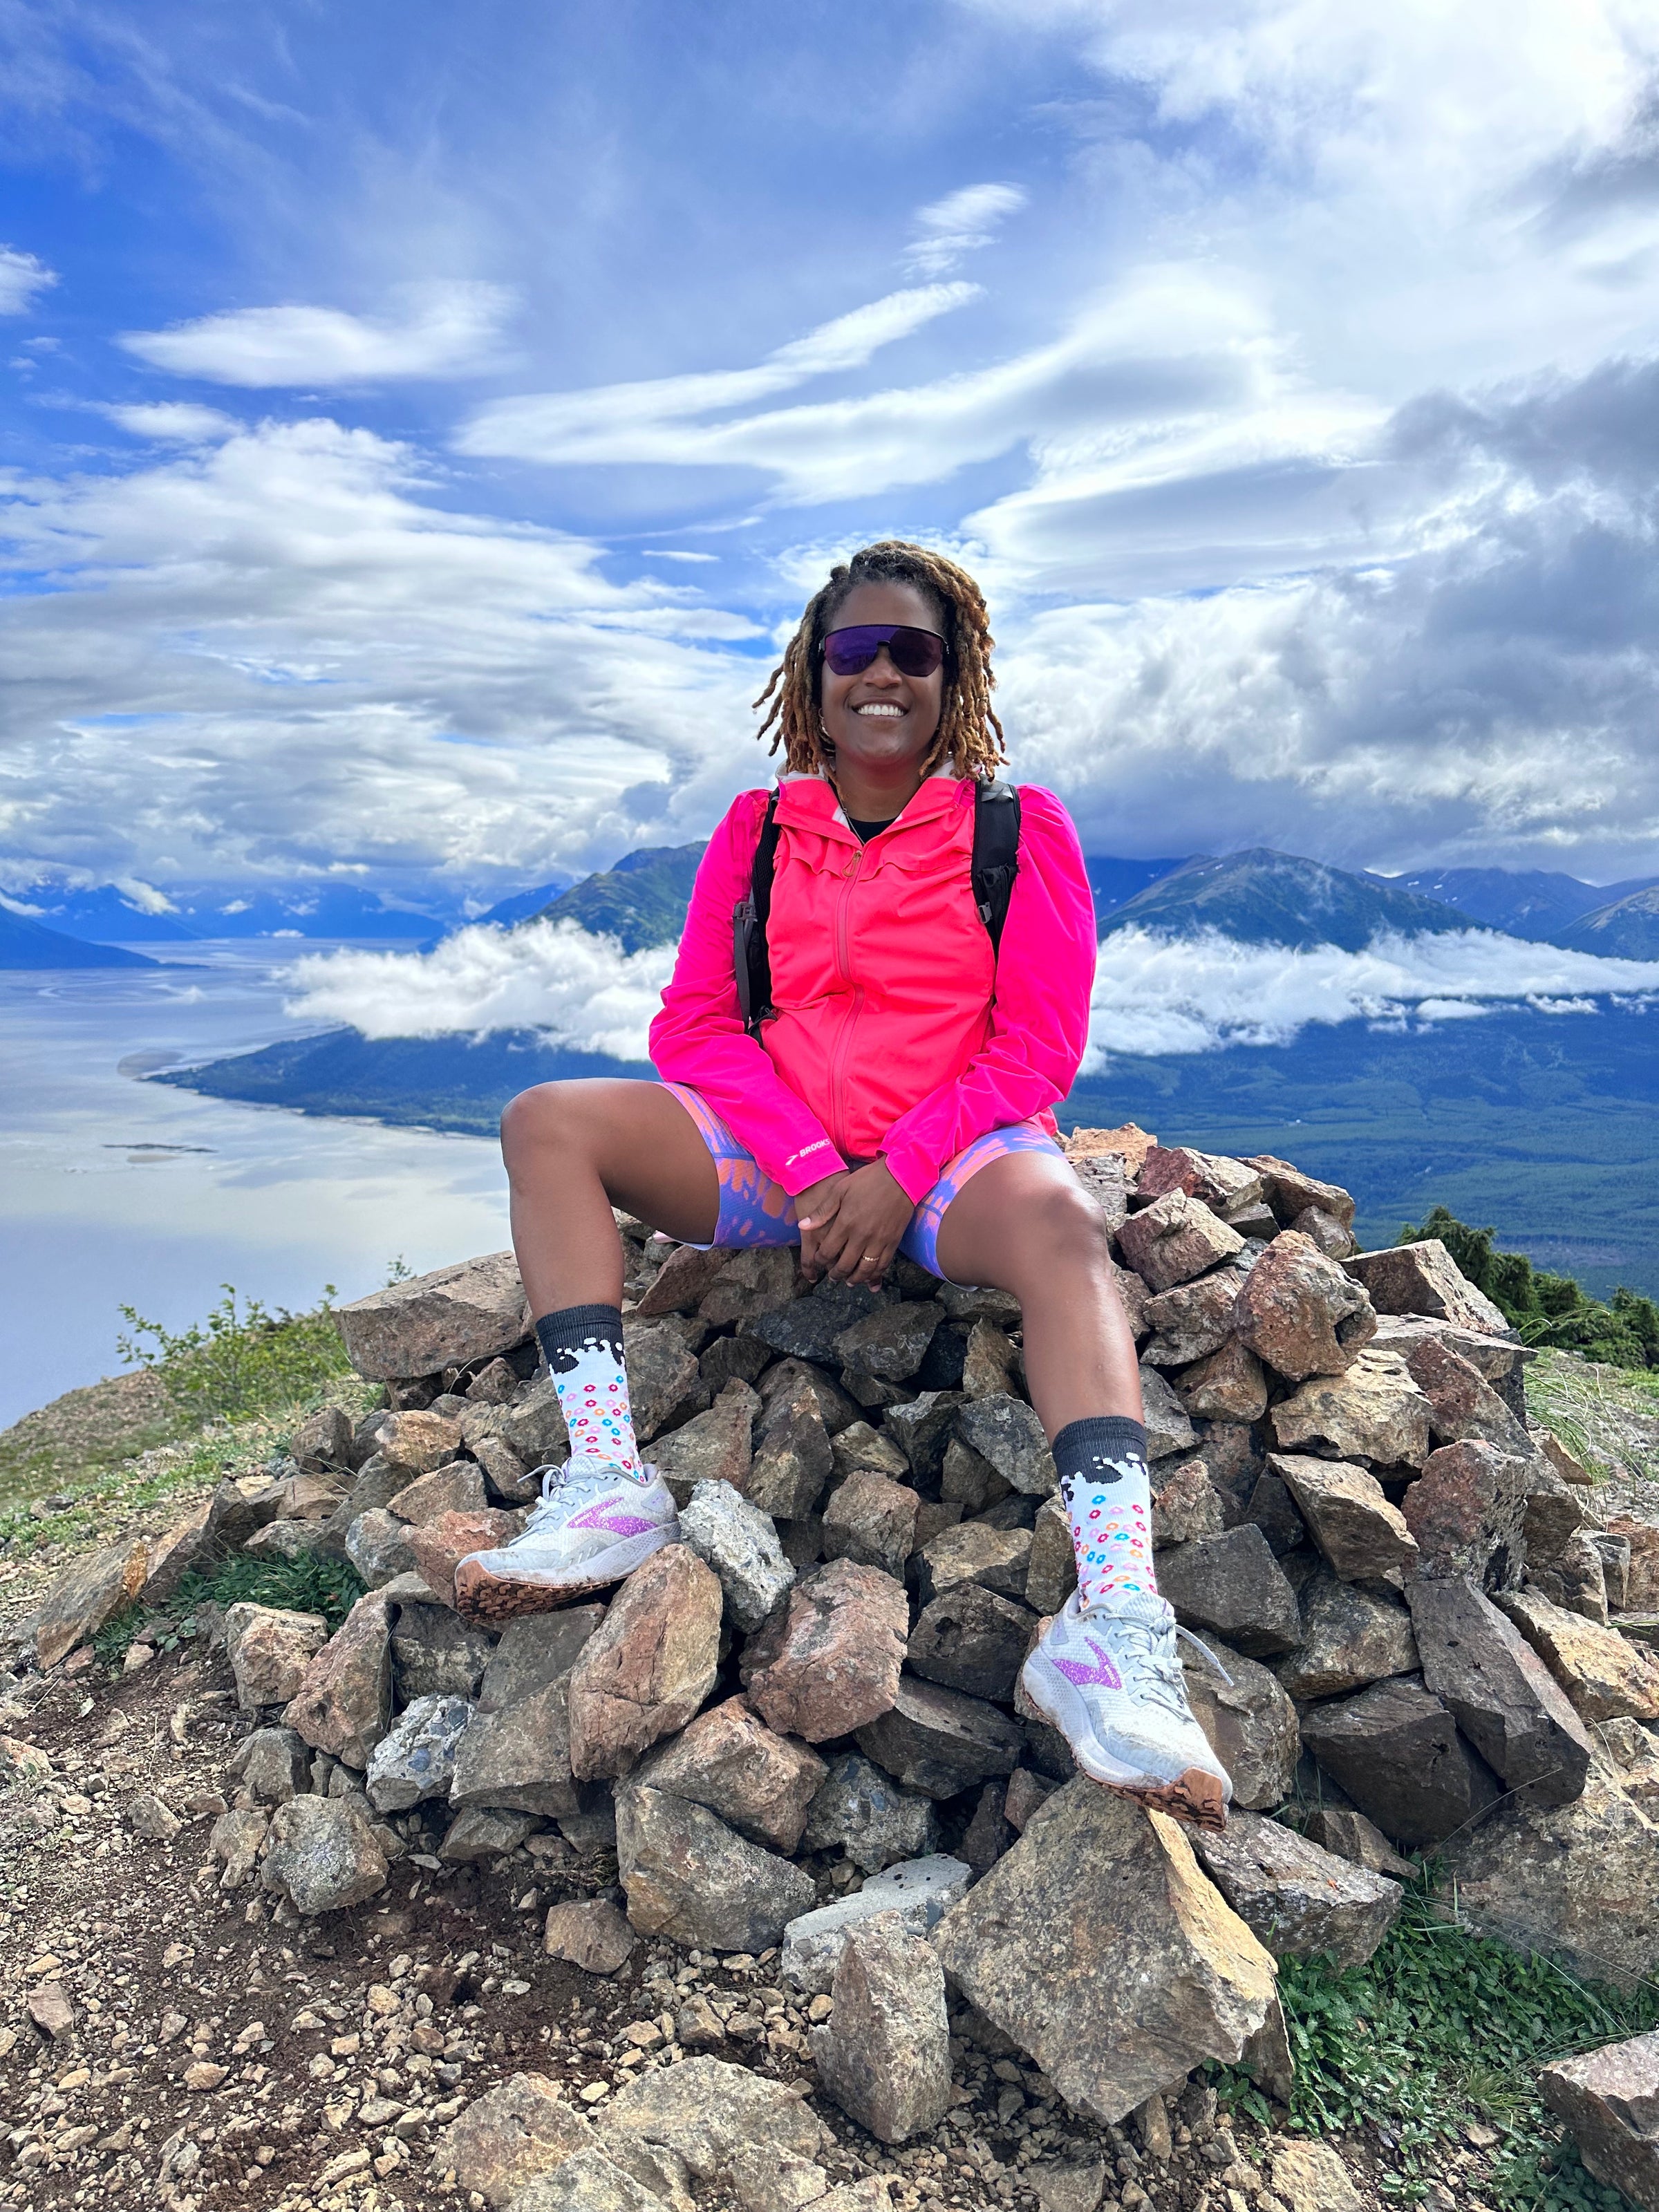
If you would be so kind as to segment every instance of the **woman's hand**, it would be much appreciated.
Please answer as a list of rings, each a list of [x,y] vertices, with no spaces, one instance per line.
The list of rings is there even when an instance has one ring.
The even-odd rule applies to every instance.
[[[803,1270],[812,1281],[826,1273],[833,1279],[872,1286],[879,1283],[891,1263],[915,1209],[882,1159],[857,1170],[831,1177],[797,1198],[797,1213],[802,1236]]]

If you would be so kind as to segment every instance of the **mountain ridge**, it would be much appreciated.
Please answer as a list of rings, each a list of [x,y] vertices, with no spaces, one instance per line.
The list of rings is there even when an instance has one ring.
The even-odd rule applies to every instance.
[[[1380,934],[1443,934],[1482,926],[1447,903],[1393,888],[1382,881],[1261,847],[1221,857],[1195,856],[1125,902],[1103,923],[1103,936],[1135,927],[1162,935],[1189,937],[1211,929],[1239,942],[1307,951],[1325,944],[1358,952]]]

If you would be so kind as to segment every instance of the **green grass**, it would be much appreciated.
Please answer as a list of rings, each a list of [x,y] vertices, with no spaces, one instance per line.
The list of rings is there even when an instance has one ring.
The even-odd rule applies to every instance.
[[[1364,2136],[1382,2156],[1382,2196],[1401,2205],[1419,2202],[1430,2179],[1449,2179],[1448,2147],[1464,2144],[1470,2124],[1495,2132],[1486,2174],[1464,2179],[1462,2189],[1501,2212],[1623,2212],[1624,2199],[1589,2176],[1557,2120],[1537,2100],[1535,2071],[1547,2063],[1659,2025],[1659,1989],[1647,1984],[1633,1995],[1582,1984],[1548,1961],[1509,1950],[1447,1920],[1425,1883],[1412,1887],[1396,1924],[1367,1966],[1340,1972],[1326,1960],[1281,1961],[1279,1983],[1297,2072],[1290,2125],[1305,2134],[1349,2133]],[[1218,2070],[1223,2101],[1270,2124],[1272,2112],[1261,2094],[1236,2069]]]
[[[196,1614],[209,1601],[225,1608],[240,1601],[323,1616],[331,1635],[367,1588],[349,1562],[310,1554],[293,1559],[263,1559],[244,1554],[233,1557],[210,1577],[186,1574],[165,1613],[169,1626],[156,1638],[166,1650],[196,1634]],[[155,1616],[152,1610],[134,1604],[109,1620],[92,1639],[99,1659],[110,1668],[119,1668],[138,1629]]]

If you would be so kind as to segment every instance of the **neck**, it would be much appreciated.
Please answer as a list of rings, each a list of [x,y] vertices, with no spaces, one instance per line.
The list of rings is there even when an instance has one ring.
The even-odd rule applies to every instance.
[[[920,767],[912,763],[869,765],[847,762],[838,763],[831,779],[843,811],[852,820],[890,821],[901,813],[925,780]]]

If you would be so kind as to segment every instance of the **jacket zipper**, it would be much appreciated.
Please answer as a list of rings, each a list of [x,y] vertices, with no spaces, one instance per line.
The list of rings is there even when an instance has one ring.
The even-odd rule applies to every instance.
[[[843,1016],[832,1052],[830,1070],[832,1112],[836,1145],[844,1158],[848,1156],[846,1141],[845,1073],[850,1054],[852,1036],[866,998],[862,986],[854,984],[851,970],[848,926],[852,896],[860,880],[864,852],[860,846],[852,868],[844,877],[836,907],[835,935],[837,964],[842,979],[853,987],[847,1011]]]

